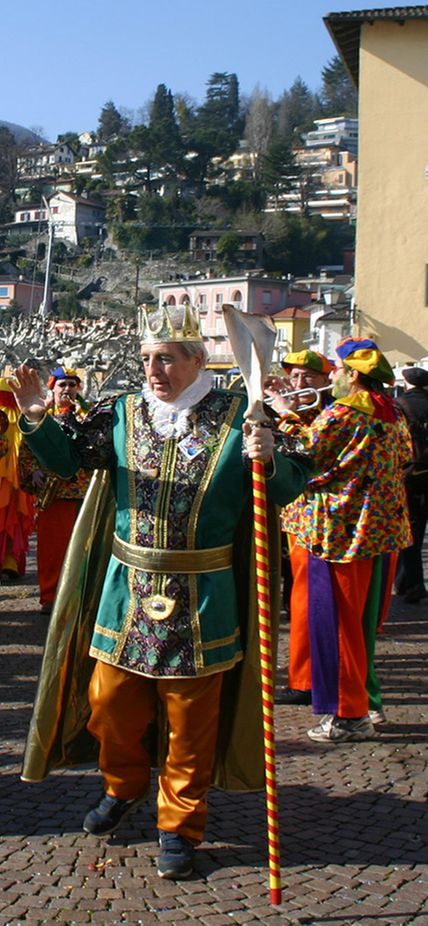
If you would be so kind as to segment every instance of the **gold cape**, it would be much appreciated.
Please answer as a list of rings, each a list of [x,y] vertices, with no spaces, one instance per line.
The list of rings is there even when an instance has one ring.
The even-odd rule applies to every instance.
[[[115,505],[108,472],[100,470],[94,474],[76,523],[64,562],[47,636],[37,691],[25,751],[21,778],[25,781],[40,782],[53,769],[97,763],[98,745],[85,727],[90,713],[87,690],[95,662],[88,654],[99,599],[110,554],[114,523]],[[224,678],[216,758],[212,785],[229,790],[258,790],[264,787],[264,762],[259,647],[254,552],[252,536],[253,516],[246,510],[236,531],[238,542],[234,565],[238,595],[244,658],[234,669],[225,672]],[[280,541],[278,507],[269,503],[269,541],[270,559],[273,671],[275,677],[277,632],[279,623]],[[153,766],[160,766],[166,753],[167,725],[160,713],[153,752]]]

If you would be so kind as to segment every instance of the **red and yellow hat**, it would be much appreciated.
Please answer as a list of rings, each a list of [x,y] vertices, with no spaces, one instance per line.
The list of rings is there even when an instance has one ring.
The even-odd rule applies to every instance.
[[[323,354],[308,349],[297,352],[291,352],[286,355],[280,363],[285,370],[296,366],[309,369],[315,372],[328,375],[335,365],[327,359]]]

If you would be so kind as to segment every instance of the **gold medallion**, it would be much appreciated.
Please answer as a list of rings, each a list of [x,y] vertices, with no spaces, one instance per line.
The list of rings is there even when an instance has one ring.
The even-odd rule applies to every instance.
[[[176,602],[174,599],[158,594],[149,596],[143,600],[143,605],[146,612],[149,617],[154,620],[163,620],[171,616],[176,606]]]

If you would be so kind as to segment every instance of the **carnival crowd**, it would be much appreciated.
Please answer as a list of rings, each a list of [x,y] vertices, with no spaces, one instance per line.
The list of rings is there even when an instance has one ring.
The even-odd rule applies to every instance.
[[[273,637],[280,613],[280,573],[284,619],[289,619],[288,686],[277,690],[277,704],[311,704],[316,718],[307,735],[316,742],[341,743],[371,739],[386,719],[375,663],[376,640],[388,615],[393,590],[410,604],[426,598],[421,554],[428,514],[428,371],[414,364],[403,370],[404,393],[393,394],[394,372],[373,339],[348,337],[337,345],[334,361],[310,349],[286,354],[264,381],[264,409],[260,418],[247,418],[245,392],[214,388],[196,312],[189,305],[143,313],[142,356],[146,379],[140,392],[110,396],[93,405],[81,398],[79,372],[63,366],[52,371],[45,389],[34,370],[24,365],[0,383],[0,569],[2,582],[15,581],[24,574],[29,535],[37,530],[37,562],[41,612],[51,614],[41,675],[23,763],[23,780],[39,780],[60,763],[97,762],[104,782],[102,798],[86,815],[82,829],[98,838],[114,832],[135,808],[148,798],[151,767],[159,767],[157,805],[159,844],[158,875],[163,878],[187,878],[193,870],[194,850],[204,837],[210,784],[243,791],[261,788],[264,782],[260,671],[258,662],[257,609],[253,560],[252,467],[262,464],[266,486]],[[63,665],[60,639],[74,635],[73,663]],[[52,730],[52,697],[62,710]],[[71,673],[76,683],[64,687]]]

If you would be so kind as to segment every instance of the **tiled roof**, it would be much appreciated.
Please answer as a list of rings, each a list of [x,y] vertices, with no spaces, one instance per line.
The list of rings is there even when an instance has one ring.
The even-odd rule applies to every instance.
[[[349,319],[349,304],[343,304],[343,303],[327,311],[318,317],[315,323],[315,326],[319,326],[320,322],[329,322],[344,321]]]
[[[308,310],[311,306],[306,309],[300,306],[290,306],[277,312],[270,313],[274,319],[285,319],[304,318],[306,321],[308,318]]]
[[[59,197],[64,196],[68,199],[78,204],[105,209],[105,206],[99,201],[90,199],[84,196],[79,196],[64,190],[60,190],[52,196],[51,199],[55,199]]]
[[[343,58],[351,76],[355,84],[358,85],[359,71],[359,57],[360,35],[361,26],[366,23],[371,24],[375,22],[393,22],[402,23],[408,20],[423,20],[428,19],[428,5],[420,5],[416,6],[400,6],[382,9],[372,9],[357,11],[331,13],[322,18],[340,54]]]

